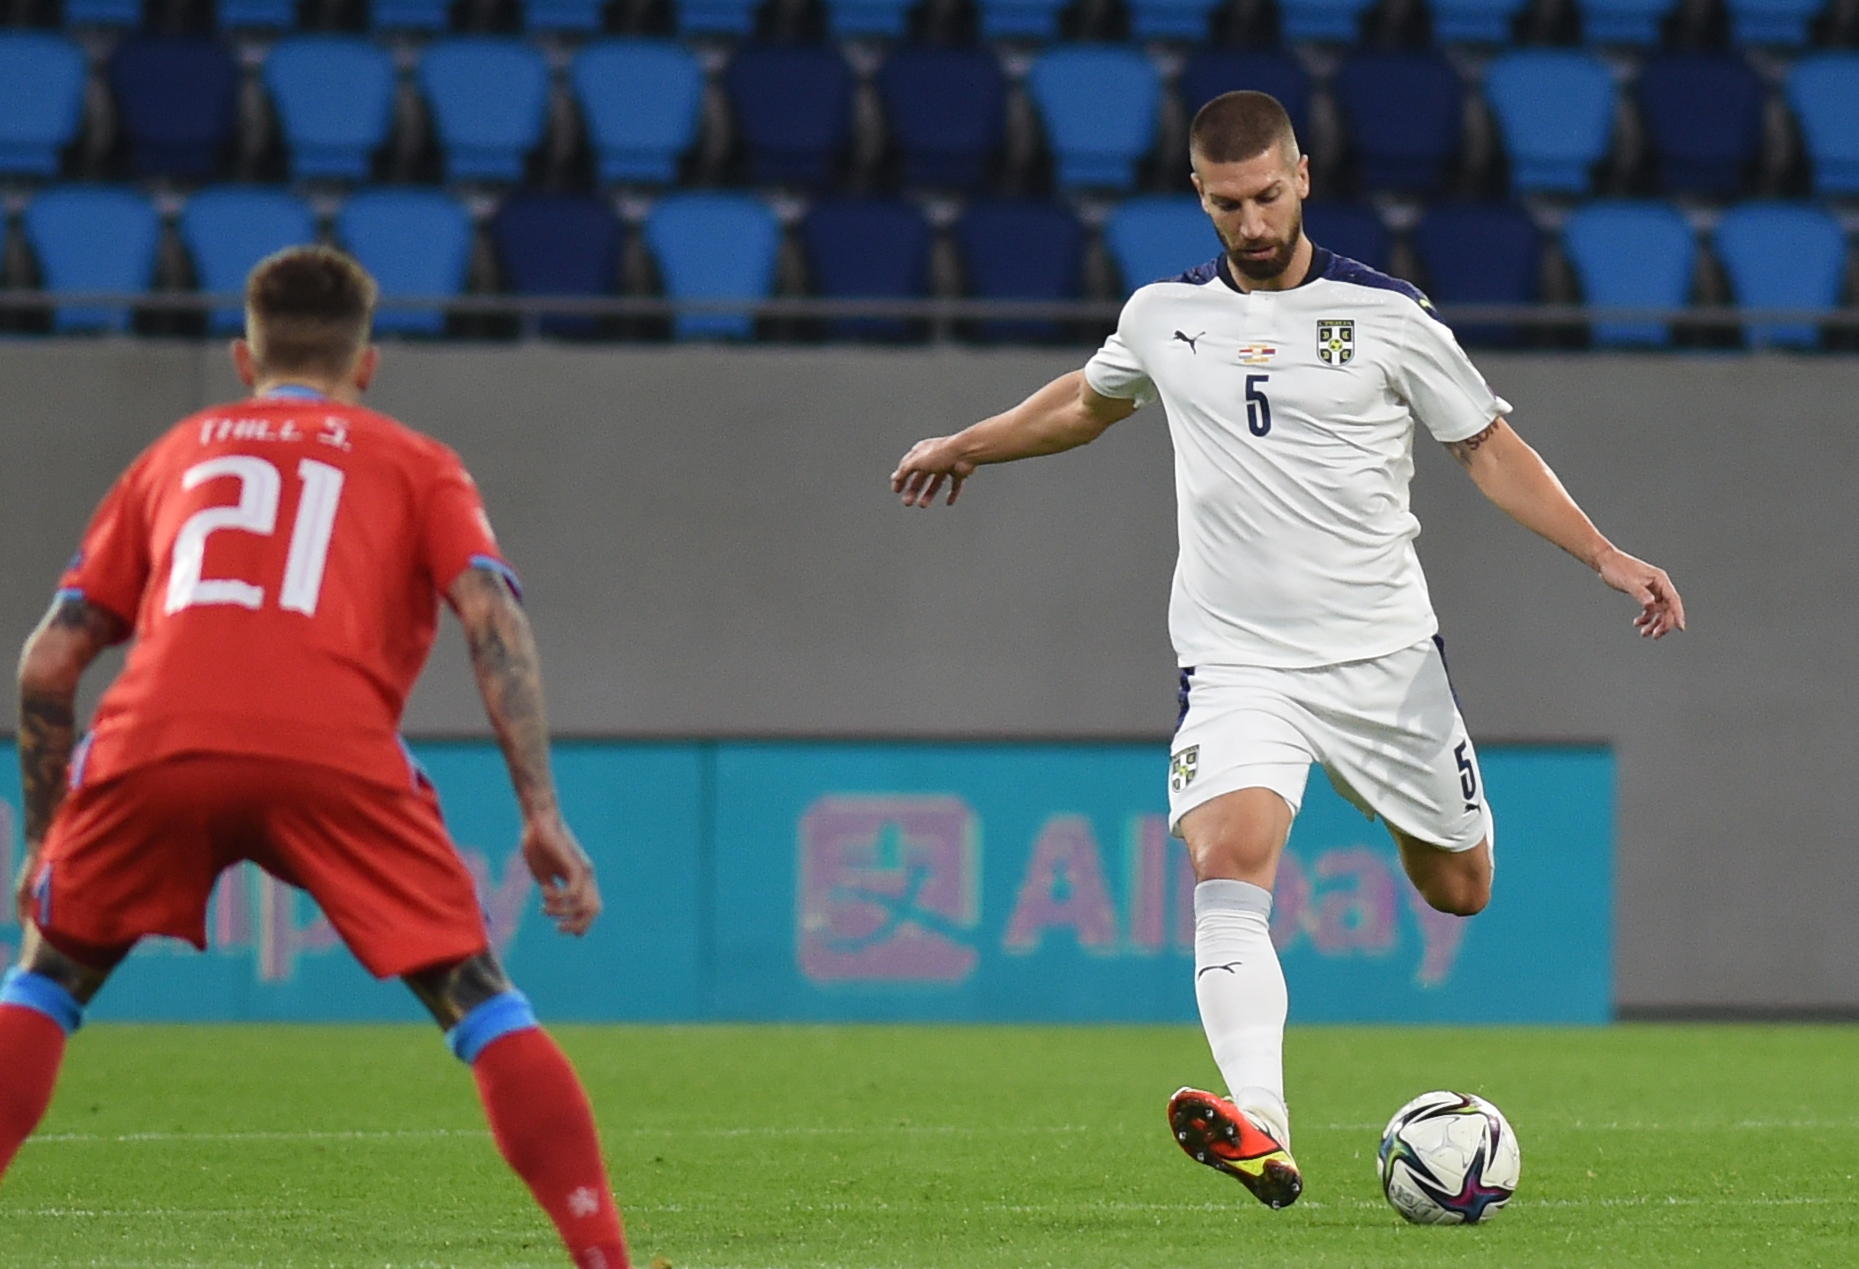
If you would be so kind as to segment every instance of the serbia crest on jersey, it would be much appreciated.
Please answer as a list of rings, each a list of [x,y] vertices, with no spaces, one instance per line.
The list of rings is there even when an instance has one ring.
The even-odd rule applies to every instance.
[[[1292,290],[1242,292],[1231,280],[1224,257],[1174,279],[1139,288],[1125,305],[1117,329],[1084,369],[1088,383],[1103,396],[1164,403],[1174,444],[1180,547],[1170,607],[1171,633],[1181,664],[1310,667],[1379,657],[1426,638],[1438,629],[1412,540],[1420,529],[1408,506],[1415,421],[1444,443],[1470,438],[1511,408],[1490,389],[1418,289],[1317,247],[1305,282]]]

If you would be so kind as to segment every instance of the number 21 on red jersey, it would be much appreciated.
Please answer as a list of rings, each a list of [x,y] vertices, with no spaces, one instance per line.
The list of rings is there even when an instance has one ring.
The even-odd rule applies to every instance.
[[[236,578],[206,578],[202,576],[206,541],[211,534],[221,530],[244,532],[267,537],[276,533],[283,476],[276,465],[260,457],[232,454],[209,459],[185,470],[181,487],[189,491],[210,480],[231,477],[241,482],[238,503],[203,508],[187,518],[176,536],[164,610],[170,614],[192,606],[230,604],[256,611],[265,603],[264,587]],[[314,616],[317,607],[332,533],[345,479],[342,469],[305,457],[296,466],[302,490],[291,530],[285,571],[277,602],[280,609]]]

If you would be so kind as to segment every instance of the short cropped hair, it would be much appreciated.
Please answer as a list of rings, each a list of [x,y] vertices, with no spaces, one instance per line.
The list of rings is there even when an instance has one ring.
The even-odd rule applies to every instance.
[[[1212,162],[1244,162],[1278,146],[1284,147],[1288,159],[1295,161],[1300,151],[1289,116],[1279,101],[1266,93],[1243,90],[1225,93],[1210,100],[1196,113],[1190,128],[1190,153]]]
[[[289,247],[260,261],[248,276],[245,295],[247,334],[257,364],[274,373],[314,373],[334,378],[346,372],[369,339],[378,287],[371,275],[353,257],[336,249],[321,245]]]

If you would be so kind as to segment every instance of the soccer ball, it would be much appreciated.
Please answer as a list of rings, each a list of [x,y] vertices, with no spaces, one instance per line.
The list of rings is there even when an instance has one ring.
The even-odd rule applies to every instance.
[[[1408,1221],[1421,1224],[1473,1224],[1492,1218],[1513,1195],[1520,1177],[1520,1150],[1515,1135],[1499,1109],[1478,1096],[1438,1090],[1415,1098],[1396,1112],[1383,1133],[1378,1153],[1378,1171],[1383,1191],[1391,1205]]]

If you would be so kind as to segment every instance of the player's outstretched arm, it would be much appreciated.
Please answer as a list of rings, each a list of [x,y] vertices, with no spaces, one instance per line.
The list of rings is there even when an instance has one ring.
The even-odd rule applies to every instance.
[[[900,495],[905,506],[930,507],[946,482],[948,486],[947,503],[954,504],[966,479],[981,465],[1058,453],[1088,443],[1138,408],[1134,401],[1103,396],[1089,386],[1081,369],[1056,379],[1013,408],[975,424],[957,434],[919,441],[901,460],[891,477],[892,490]]]
[[[592,863],[562,818],[551,768],[548,729],[538,653],[529,621],[505,577],[490,569],[468,568],[454,581],[446,594],[463,627],[486,710],[505,757],[524,819],[521,848],[527,865],[542,891],[544,912],[563,933],[584,934],[603,909]]]
[[[1477,435],[1446,445],[1487,497],[1517,521],[1593,568],[1607,585],[1632,597],[1642,606],[1634,621],[1642,636],[1657,639],[1673,631],[1685,629],[1685,614],[1681,597],[1665,571],[1619,550],[1595,527],[1540,456],[1500,417]]]
[[[75,702],[80,678],[102,650],[127,638],[130,630],[122,620],[73,593],[58,597],[24,644],[18,669],[19,709],[18,749],[23,789],[25,859],[14,881],[16,908],[23,926],[31,914],[30,889],[43,839],[66,791],[68,767],[75,740]]]

